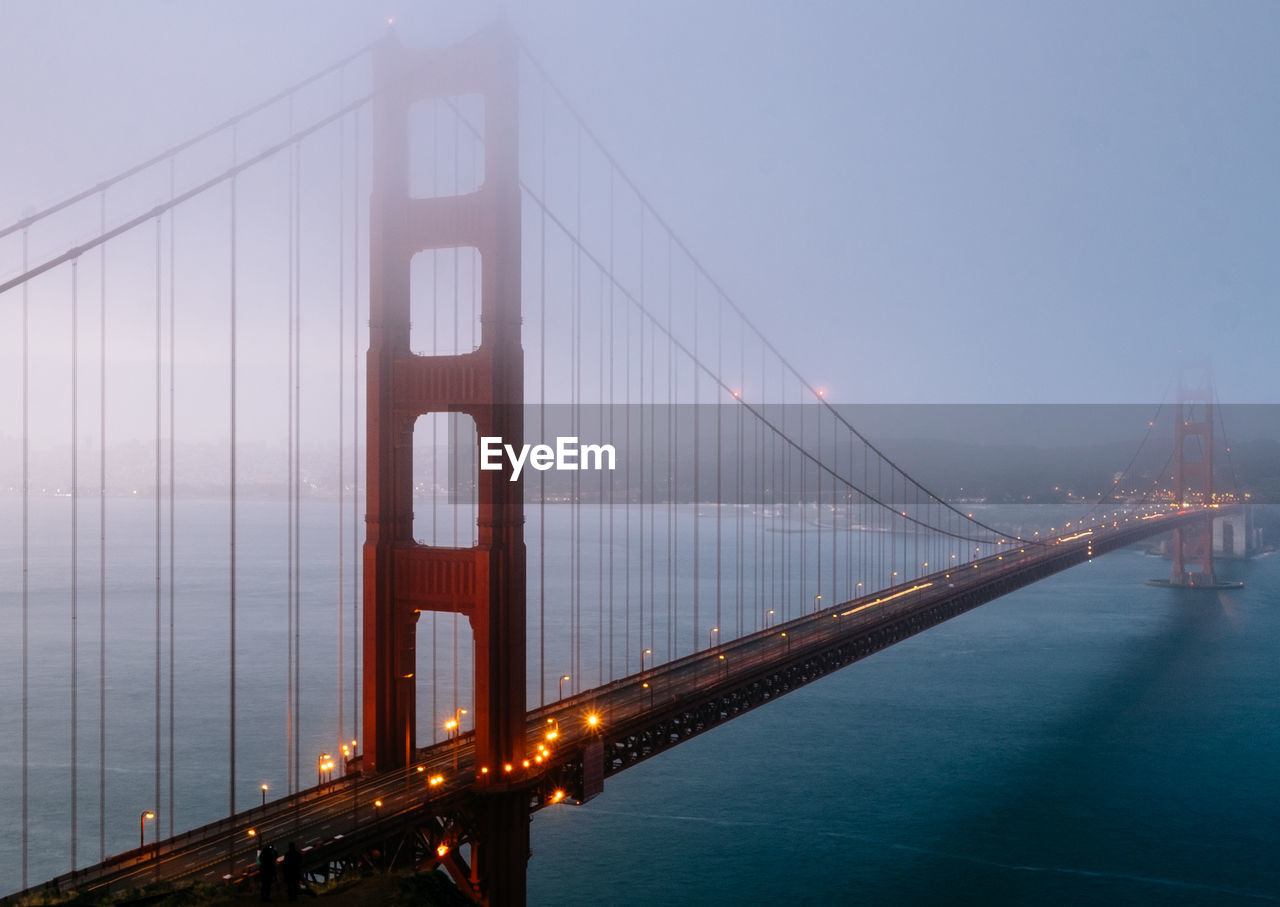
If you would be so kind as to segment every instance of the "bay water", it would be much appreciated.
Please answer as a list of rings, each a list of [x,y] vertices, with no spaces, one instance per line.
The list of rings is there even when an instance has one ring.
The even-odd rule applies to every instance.
[[[783,904],[1267,903],[1280,900],[1280,556],[1226,564],[1221,571],[1246,582],[1242,590],[1193,594],[1143,585],[1168,571],[1168,562],[1132,547],[1059,574],[886,650],[609,779],[604,794],[586,805],[545,808],[533,818],[530,904]],[[167,510],[162,513],[159,563],[153,500],[121,500],[108,503],[106,688],[99,689],[99,569],[96,510],[81,505],[75,659],[70,649],[68,501],[32,498],[28,558],[28,871],[32,884],[70,869],[71,785],[76,784],[76,864],[137,846],[140,813],[159,804],[159,832],[198,825],[257,802],[260,782],[276,793],[310,784],[316,754],[355,732],[351,625],[356,582],[349,509],[340,523],[335,502],[303,501],[298,533],[303,601],[296,701],[288,700],[287,511],[283,502],[242,501],[238,521],[236,783],[230,790],[228,734],[228,526],[225,502],[180,502],[175,518],[174,797],[169,801],[169,680]],[[0,787],[0,891],[21,887],[21,559],[16,498],[0,498],[6,532],[0,548],[0,756],[10,779]],[[551,696],[568,657],[556,648],[575,623],[563,606],[568,508],[547,508],[547,654],[530,677],[531,691],[549,675]],[[420,689],[419,713],[443,714],[469,698],[466,622],[460,626],[461,676],[457,693]],[[419,649],[450,656],[455,621],[446,615],[419,625]],[[984,518],[1027,523],[1024,509],[986,508]],[[669,517],[678,535],[682,520],[705,520],[709,511],[686,507]],[[69,708],[72,672],[78,688],[74,761]],[[814,528],[803,517],[785,530],[793,541]],[[788,591],[798,614],[815,589]],[[588,593],[577,618],[580,630],[597,604]],[[593,658],[589,644],[577,672],[588,678]],[[158,650],[161,735],[155,734]],[[100,733],[100,694],[107,711],[106,736]],[[289,721],[298,723],[291,765]],[[540,549],[531,544],[531,586]]]

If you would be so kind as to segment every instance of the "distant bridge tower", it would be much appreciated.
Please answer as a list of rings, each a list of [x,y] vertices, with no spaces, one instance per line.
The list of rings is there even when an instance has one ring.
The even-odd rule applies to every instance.
[[[474,710],[476,774],[469,806],[473,827],[471,867],[451,866],[454,875],[476,898],[491,904],[524,904],[529,839],[529,793],[505,782],[503,768],[523,759],[526,710],[525,655],[526,565],[522,484],[504,471],[478,472],[478,545],[461,549],[419,545],[413,540],[413,430],[417,417],[431,413],[465,413],[474,419],[478,436],[499,436],[519,448],[523,443],[523,352],[521,344],[521,201],[518,171],[516,43],[505,30],[491,29],[461,44],[429,53],[407,51],[389,38],[376,53],[373,118],[373,177],[370,222],[370,346],[367,363],[367,533],[363,556],[363,684],[364,768],[378,772],[407,765],[415,750],[416,621],[424,609],[465,614],[474,633]],[[481,336],[478,350],[458,355],[418,356],[410,350],[410,263],[420,250],[473,247],[481,258]],[[409,191],[410,107],[419,100],[468,96],[483,98],[483,184],[473,192],[445,197],[412,198]]]
[[[1211,371],[1207,363],[1185,366],[1180,370],[1174,425],[1174,464],[1175,502],[1180,507],[1195,500],[1206,505],[1213,503],[1213,412]],[[1172,585],[1212,585],[1216,583],[1213,560],[1212,524],[1203,522],[1190,527],[1174,529],[1171,580]],[[1187,385],[1189,374],[1203,378],[1199,383]],[[1189,569],[1197,563],[1200,567],[1196,573]]]

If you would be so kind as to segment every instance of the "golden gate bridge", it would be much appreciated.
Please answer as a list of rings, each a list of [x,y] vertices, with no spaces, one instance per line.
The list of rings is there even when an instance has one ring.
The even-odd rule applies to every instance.
[[[1089,514],[1059,526],[1002,528],[935,494],[889,459],[750,320],[680,240],[512,34],[498,26],[450,49],[411,52],[389,37],[140,165],[0,230],[19,267],[0,284],[17,444],[5,450],[18,552],[5,566],[5,633],[14,650],[4,688],[21,766],[21,893],[122,890],[154,882],[234,881],[253,875],[257,838],[303,840],[307,873],[328,877],[368,863],[444,869],[465,894],[482,903],[522,903],[532,810],[601,794],[609,776],[843,666],[1036,580],[1157,533],[1175,532],[1173,584],[1215,587],[1209,522],[1235,512],[1214,491],[1212,395],[1188,387],[1176,403],[1172,485],[1160,496],[1103,494]],[[560,438],[611,451],[613,468],[559,470],[534,448],[525,470],[478,468],[485,438],[519,450]],[[69,753],[66,830],[51,832],[36,745]],[[109,778],[122,758],[148,769],[146,787]],[[62,875],[40,853],[51,838],[70,842]],[[210,775],[225,786],[225,809],[209,806]],[[276,739],[266,754],[249,741],[267,727]],[[271,770],[286,777],[282,792],[258,780]],[[264,661],[274,673],[270,690],[255,685]]]

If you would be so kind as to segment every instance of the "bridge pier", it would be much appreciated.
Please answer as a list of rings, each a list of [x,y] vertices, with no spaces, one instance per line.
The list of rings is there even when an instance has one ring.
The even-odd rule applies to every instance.
[[[477,836],[472,849],[472,871],[483,903],[498,905],[525,904],[527,895],[526,888],[527,862],[530,855],[530,822],[529,793],[523,790],[493,792],[479,791],[476,796]]]

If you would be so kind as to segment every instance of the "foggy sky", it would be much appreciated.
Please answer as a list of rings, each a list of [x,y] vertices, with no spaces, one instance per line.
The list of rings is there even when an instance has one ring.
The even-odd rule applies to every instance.
[[[508,16],[618,161],[737,303],[799,368],[841,402],[1157,402],[1167,394],[1180,354],[1211,355],[1223,401],[1277,402],[1277,367],[1280,188],[1280,9],[1269,3],[905,3],[565,2],[508,3]],[[0,221],[8,223],[196,132],[380,35],[389,16],[406,45],[448,44],[490,21],[492,3],[85,3],[11,2],[0,5],[0,108],[8,137],[0,145]],[[10,247],[0,277],[18,271]]]

